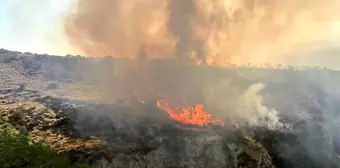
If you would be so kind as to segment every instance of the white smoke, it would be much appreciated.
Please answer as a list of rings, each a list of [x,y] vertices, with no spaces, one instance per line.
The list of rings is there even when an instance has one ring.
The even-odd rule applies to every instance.
[[[235,88],[233,84],[231,84],[232,80],[226,80],[226,79],[211,87],[204,91],[204,96],[208,109],[212,111],[217,111],[226,117],[228,123],[237,125],[242,126],[255,126],[266,127],[270,129],[280,129],[283,125],[279,120],[278,113],[275,109],[271,109],[264,105],[262,96],[261,91],[265,89],[265,85],[262,83],[258,83],[247,85],[242,91],[242,83],[238,83],[239,87]]]
[[[263,104],[263,99],[261,93],[261,92],[265,87],[266,86],[262,83],[257,83],[249,86],[238,99],[236,105],[235,109],[235,113],[231,114],[235,117],[236,120],[243,121],[250,125],[251,126],[263,126],[267,127],[271,129],[275,129],[281,127],[282,125],[279,120],[278,113],[275,109],[270,109]]]

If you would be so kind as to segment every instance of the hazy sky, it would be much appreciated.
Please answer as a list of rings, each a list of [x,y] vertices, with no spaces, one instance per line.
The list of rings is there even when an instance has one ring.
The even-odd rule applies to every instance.
[[[71,0],[0,0],[0,48],[4,48],[12,50],[42,53],[60,54],[64,55],[70,51],[68,47],[67,42],[63,36],[60,26],[62,26],[61,23],[62,15],[70,6]]]

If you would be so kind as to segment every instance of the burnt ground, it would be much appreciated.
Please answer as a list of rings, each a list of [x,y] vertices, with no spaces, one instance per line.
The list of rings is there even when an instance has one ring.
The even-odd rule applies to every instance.
[[[337,121],[339,114],[337,85],[339,73],[328,70],[289,70],[242,68],[234,68],[225,70],[207,69],[203,67],[200,73],[212,71],[215,76],[201,77],[193,76],[184,79],[190,81],[197,77],[203,81],[215,81],[223,75],[227,74],[237,88],[247,87],[249,84],[260,81],[269,85],[264,92],[264,98],[267,105],[285,113],[280,116],[282,121],[291,124],[290,129],[271,130],[265,127],[249,127],[245,126],[237,127],[231,124],[226,120],[226,125],[220,126],[209,125],[202,127],[186,125],[171,120],[167,114],[156,107],[155,101],[125,101],[113,101],[112,97],[106,95],[107,90],[93,82],[99,80],[104,83],[101,74],[93,75],[93,71],[89,72],[81,70],[82,64],[95,67],[99,64],[102,70],[109,70],[105,66],[108,61],[93,60],[75,57],[68,58],[49,56],[15,54],[7,51],[0,56],[0,116],[1,122],[8,122],[13,124],[23,133],[29,134],[32,140],[50,145],[55,150],[62,153],[67,153],[72,161],[91,164],[97,167],[164,167],[168,168],[185,167],[191,168],[202,167],[264,167],[335,168],[339,167],[340,146]],[[309,74],[318,74],[320,80],[313,81]],[[87,74],[92,79],[86,78]]]
[[[240,133],[217,126],[211,126],[201,127],[182,125],[168,118],[166,113],[161,112],[155,106],[146,104],[139,104],[138,111],[127,107],[103,104],[85,104],[81,102],[73,102],[69,100],[57,99],[49,96],[41,97],[35,92],[21,91],[27,98],[20,101],[7,101],[23,95],[17,93],[17,90],[2,90],[1,120],[15,124],[20,131],[28,133],[34,141],[41,142],[49,145],[55,150],[68,153],[72,161],[83,163],[95,164],[102,163],[104,159],[113,167],[125,167],[129,166],[136,167],[273,167],[270,157],[262,145]]]

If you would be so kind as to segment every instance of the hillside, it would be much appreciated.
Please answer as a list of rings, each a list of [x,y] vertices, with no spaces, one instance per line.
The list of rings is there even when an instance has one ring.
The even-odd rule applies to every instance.
[[[221,68],[205,66],[184,65],[174,60],[138,60],[116,59],[111,57],[97,58],[88,58],[77,56],[62,57],[0,50],[0,122],[13,124],[20,132],[28,133],[32,141],[47,144],[55,151],[66,154],[72,162],[89,164],[98,167],[163,167],[167,168],[174,167],[289,167],[335,168],[339,167],[340,143],[339,126],[340,76],[339,71],[315,68],[281,68],[229,67]],[[186,106],[201,104],[215,117],[224,121],[224,125],[209,124],[204,126],[190,125],[173,120],[165,111],[157,107],[156,101],[164,98],[175,104]]]

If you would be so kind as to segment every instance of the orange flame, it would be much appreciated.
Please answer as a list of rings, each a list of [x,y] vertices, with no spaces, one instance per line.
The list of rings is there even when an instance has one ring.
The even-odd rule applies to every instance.
[[[212,120],[211,118],[211,114],[208,113],[204,111],[204,105],[202,104],[198,104],[193,107],[184,107],[180,106],[174,107],[170,107],[168,101],[164,100],[161,100],[157,101],[157,107],[167,112],[170,116],[173,119],[184,124],[188,124],[204,126],[205,125],[211,124],[218,125],[222,125],[224,124],[222,120]]]

